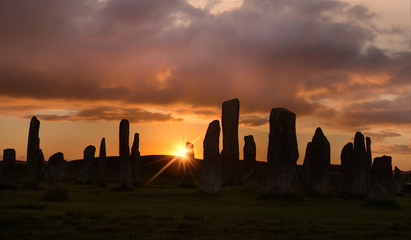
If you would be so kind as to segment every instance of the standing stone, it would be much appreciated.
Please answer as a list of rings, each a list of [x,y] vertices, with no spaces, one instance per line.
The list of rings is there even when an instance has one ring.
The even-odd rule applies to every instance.
[[[370,138],[367,138],[367,142],[365,145],[364,137],[361,132],[356,132],[354,140],[354,144],[348,143],[343,149],[341,155],[341,170],[342,188],[349,193],[354,194],[364,195],[368,194],[369,189],[370,175],[371,153],[371,142]]]
[[[203,160],[201,172],[201,176],[200,191],[210,194],[215,194],[219,193],[222,185],[222,166],[221,157],[219,153],[219,143],[220,129],[220,125],[218,120],[213,120],[209,125],[205,137],[203,144],[204,151],[203,152],[204,155]]]
[[[403,187],[401,183],[400,177],[402,172],[398,167],[395,167],[394,173],[395,175],[394,174],[395,188],[395,194],[401,194],[403,191]]]
[[[343,190],[348,193],[352,192],[353,179],[354,171],[354,147],[352,143],[347,143],[343,148],[341,154],[341,185]]]
[[[194,154],[194,146],[192,143],[188,142],[186,144],[186,155],[184,160],[183,161],[183,176],[181,184],[180,182],[180,187],[197,187],[195,181],[193,173],[193,169],[191,167],[194,163],[195,159]]]
[[[330,184],[330,143],[324,135],[321,128],[317,128],[311,142],[307,144],[306,152],[303,165],[303,179],[306,186],[312,191],[321,194],[325,194],[329,190]]]
[[[244,160],[244,177],[243,179],[244,185],[248,185],[248,186],[252,185],[256,185],[255,171],[256,159],[256,145],[253,136],[254,135],[244,136],[244,142],[245,142],[243,150]]]
[[[30,124],[28,141],[27,154],[27,173],[26,186],[31,187],[38,188],[38,180],[43,176],[45,169],[45,161],[44,156],[40,148],[39,130],[40,124],[39,120],[34,116],[31,120]]]
[[[82,163],[80,175],[77,180],[77,183],[84,184],[93,184],[92,176],[93,170],[93,166],[95,155],[96,148],[94,146],[90,145],[85,148],[85,149],[83,153],[84,155]]]
[[[295,123],[296,115],[286,109],[280,108],[273,108],[270,115],[270,128],[267,160],[269,169],[266,183],[261,190],[261,194],[264,196],[269,196],[274,195],[278,196],[292,194],[294,193],[298,177],[297,167],[296,163],[299,157],[296,134]]]
[[[363,167],[366,168],[367,168],[367,192],[370,191],[369,186],[370,186],[371,178],[371,172],[372,158],[371,145],[371,141],[370,137],[366,137],[366,153],[367,161],[364,163],[367,165]]]
[[[16,172],[16,154],[14,149],[4,149],[3,157],[3,161],[1,166],[0,179],[0,185],[6,188],[11,188],[15,186]]]
[[[239,153],[238,134],[239,112],[239,101],[238,98],[223,102],[222,107],[222,121],[223,143],[222,157],[223,167],[223,185],[236,185],[241,183],[241,179],[239,165]]]
[[[130,155],[132,171],[133,180],[133,184],[134,186],[138,186],[140,185],[141,167],[141,161],[139,149],[139,134],[137,133],[134,134],[134,139],[133,144],[131,150],[131,155]]]
[[[106,149],[105,138],[103,137],[101,141],[99,152],[99,171],[98,186],[106,188],[107,186],[107,182],[106,184],[107,178],[107,164]]]
[[[392,167],[391,162],[392,160],[390,156],[385,156],[375,158],[371,170],[371,179],[370,196],[369,194],[370,200],[377,201],[393,201],[393,194],[392,171]]]
[[[53,191],[58,189],[61,188],[61,182],[64,177],[67,167],[67,162],[68,161],[64,160],[64,156],[63,153],[59,152],[50,157],[48,163],[48,173],[49,187],[48,191]]]
[[[120,123],[119,136],[119,144],[120,166],[120,189],[127,190],[132,190],[133,188],[133,180],[131,164],[130,159],[129,136],[129,124],[128,120],[124,119],[122,119]]]
[[[354,161],[353,178],[352,193],[365,195],[368,194],[368,175],[370,167],[366,148],[363,134],[360,132],[356,132],[354,140]]]

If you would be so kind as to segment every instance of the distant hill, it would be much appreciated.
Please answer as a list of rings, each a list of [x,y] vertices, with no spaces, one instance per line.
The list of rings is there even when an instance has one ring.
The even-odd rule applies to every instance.
[[[148,155],[141,157],[142,165],[142,171],[141,182],[144,184],[163,168],[165,168],[161,174],[150,183],[150,185],[177,185],[179,184],[184,173],[183,166],[183,161],[178,157],[167,155]],[[119,182],[119,156],[108,156],[107,181],[113,183]],[[70,181],[75,181],[79,175],[81,167],[82,159],[72,160],[68,162],[68,169],[67,176]],[[263,181],[267,175],[267,162],[256,161],[256,177],[258,182]],[[340,186],[340,165],[331,164],[331,186]],[[17,182],[24,183],[26,175],[26,166],[25,161],[17,161]],[[202,159],[196,159],[189,165],[197,181],[200,179],[200,172],[202,163]],[[96,158],[94,162],[93,179],[97,179],[98,175],[98,158]],[[402,173],[403,182],[410,181],[411,179],[411,171],[407,171]],[[243,161],[240,161],[240,168],[243,169]],[[299,165],[299,169],[301,170],[301,165]]]

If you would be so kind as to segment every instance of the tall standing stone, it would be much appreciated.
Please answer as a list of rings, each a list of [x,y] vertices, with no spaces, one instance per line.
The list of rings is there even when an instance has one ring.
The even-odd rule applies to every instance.
[[[222,184],[222,166],[221,157],[219,153],[219,143],[220,129],[220,125],[218,120],[213,120],[209,125],[205,137],[203,144],[204,151],[203,152],[204,155],[202,164],[201,175],[200,191],[210,194],[216,194],[220,192]]]
[[[244,136],[244,142],[245,142],[243,150],[244,160],[244,175],[243,179],[244,185],[256,185],[255,169],[256,161],[256,145],[253,136],[254,135]]]
[[[100,144],[99,155],[99,171],[98,186],[105,187],[107,187],[107,164],[106,149],[105,138],[103,137]]]
[[[14,149],[4,149],[3,156],[3,161],[1,166],[0,179],[0,185],[6,187],[6,188],[13,187],[15,186],[16,172],[16,154]]]
[[[317,128],[311,142],[307,144],[306,152],[303,165],[303,180],[306,186],[312,191],[321,194],[325,194],[329,190],[330,184],[330,143],[324,135],[321,128]]]
[[[90,145],[85,148],[85,149],[83,153],[84,157],[82,162],[80,175],[77,180],[77,183],[84,184],[93,184],[92,175],[96,149],[94,146]]]
[[[270,115],[270,128],[267,160],[269,169],[267,180],[260,193],[264,196],[276,195],[277,196],[292,194],[294,193],[298,177],[297,166],[296,162],[297,162],[299,156],[297,142],[295,125],[296,115],[284,108],[273,108]]]
[[[366,148],[363,134],[360,132],[355,133],[354,144],[354,173],[353,178],[352,193],[357,194],[361,194],[365,195],[368,194],[368,177],[370,166]]]
[[[133,144],[131,150],[131,155],[130,155],[132,171],[133,180],[133,184],[134,186],[138,186],[140,185],[141,167],[141,161],[139,147],[139,134],[137,133],[134,134],[134,139]]]
[[[370,137],[366,137],[366,153],[367,161],[363,163],[367,165],[363,167],[366,168],[367,168],[367,193],[370,189],[369,190],[371,179],[371,174],[372,156],[371,145],[371,141]]]
[[[342,151],[341,156],[341,172],[342,186],[344,190],[352,194],[367,195],[369,190],[370,176],[371,152],[371,140],[367,136],[366,145],[363,134],[360,132],[356,132],[354,140],[354,144],[350,143],[345,146]]]
[[[186,144],[186,153],[185,160],[183,160],[183,176],[181,184],[180,182],[180,187],[196,187],[195,179],[194,178],[193,169],[191,168],[194,164],[195,159],[194,154],[194,146],[192,143],[188,142]]]
[[[64,155],[60,152],[58,152],[50,157],[48,163],[48,173],[49,187],[48,191],[54,191],[61,188],[61,182],[64,177],[67,167],[67,162],[68,161],[64,160]]]
[[[45,161],[44,156],[40,148],[39,129],[40,125],[40,121],[34,116],[31,120],[30,124],[28,141],[27,154],[27,172],[26,187],[38,187],[38,180],[43,176],[45,169]]]
[[[400,178],[402,171],[397,167],[395,167],[394,174],[395,190],[395,194],[401,194],[403,191],[403,187],[401,183],[401,176]]]
[[[392,171],[392,167],[391,162],[392,160],[390,156],[384,156],[375,158],[371,170],[371,184],[369,198],[374,201],[393,201],[393,194]]]
[[[127,190],[132,190],[133,188],[133,180],[131,164],[130,159],[129,136],[129,121],[125,119],[122,119],[120,123],[119,134],[119,144],[120,166],[120,189]]]
[[[222,107],[222,121],[223,143],[223,149],[221,154],[223,163],[223,185],[236,185],[241,183],[241,179],[239,165],[239,151],[238,134],[239,112],[239,101],[238,98],[223,102]]]
[[[343,148],[341,154],[341,185],[342,189],[346,192],[352,192],[353,179],[354,171],[354,147],[352,143],[347,143]]]

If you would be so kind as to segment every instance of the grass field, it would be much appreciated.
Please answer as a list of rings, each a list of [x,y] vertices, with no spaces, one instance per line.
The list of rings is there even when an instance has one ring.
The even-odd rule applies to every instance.
[[[119,185],[115,182],[109,182],[108,190],[91,185],[76,185],[72,179],[62,185],[69,191],[69,201],[61,202],[45,202],[40,200],[45,190],[29,190],[21,188],[14,190],[0,190],[0,239],[411,239],[411,198],[407,196],[396,197],[397,206],[377,206],[368,204],[366,200],[345,200],[332,195],[321,197],[302,192],[289,199],[259,199],[257,189],[240,187],[224,188],[218,196],[210,196],[199,193],[195,188],[179,188],[172,184],[162,184],[161,181],[145,187],[137,188],[131,192],[122,192],[112,191]],[[41,186],[47,188],[47,182],[41,181]]]

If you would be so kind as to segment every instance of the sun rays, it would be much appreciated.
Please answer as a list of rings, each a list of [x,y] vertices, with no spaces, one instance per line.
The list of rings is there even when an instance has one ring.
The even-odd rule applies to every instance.
[[[196,137],[192,143],[188,142],[185,142],[181,140],[174,142],[175,150],[172,155],[175,156],[147,181],[146,185],[148,185],[152,182],[162,173],[175,162],[177,161],[177,171],[183,173],[184,177],[188,172],[190,176],[194,176],[193,170],[199,167],[197,162],[194,157],[194,144],[199,140],[202,135]],[[163,158],[159,160],[152,163],[167,161],[169,159],[167,158]]]

